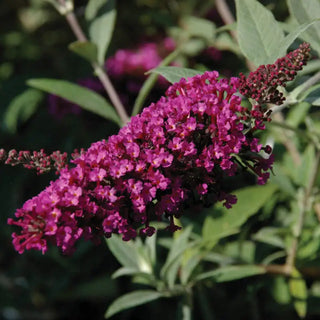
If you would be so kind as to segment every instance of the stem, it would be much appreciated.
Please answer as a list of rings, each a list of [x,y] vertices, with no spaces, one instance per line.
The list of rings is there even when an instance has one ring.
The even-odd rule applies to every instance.
[[[108,76],[105,71],[98,63],[94,62],[92,65],[95,73],[101,82],[108,95],[124,125],[129,121],[129,116],[128,116],[124,107]],[[67,21],[69,25],[76,37],[79,41],[84,42],[88,41],[88,40],[81,27],[73,11],[70,11],[65,16]],[[59,0],[60,3],[64,3],[64,0]]]
[[[181,312],[182,316],[182,320],[192,320],[192,309],[193,304],[192,299],[192,293],[191,289],[189,289],[182,298]]]
[[[76,37],[79,41],[84,42],[88,41],[87,37],[85,35],[82,30],[74,13],[75,12],[71,12],[65,15],[65,16],[68,23]]]
[[[293,234],[294,238],[287,256],[286,262],[285,266],[290,273],[294,268],[297,251],[299,242],[303,228],[304,224],[305,217],[308,210],[310,197],[311,197],[313,188],[315,184],[316,179],[319,167],[320,159],[320,150],[318,150],[314,164],[312,169],[312,173],[304,194],[302,202],[300,209],[298,220]]]
[[[159,74],[155,73],[151,73],[144,83],[135,101],[134,107],[132,112],[132,116],[134,116],[139,113],[142,108],[146,98],[156,82],[159,76]],[[178,47],[166,57],[165,57],[162,61],[158,66],[158,67],[162,66],[166,66],[172,62],[180,53],[180,47]]]
[[[123,105],[120,100],[120,99],[111,82],[110,79],[102,67],[96,63],[93,63],[93,67],[96,75],[97,75],[108,94],[110,99],[112,102],[124,125],[125,124],[126,124],[130,119]]]
[[[225,25],[232,24],[236,21],[235,20],[225,0],[217,0],[215,1],[217,10],[222,19],[225,24]],[[230,32],[232,36],[236,41],[237,38],[237,34],[235,30],[230,30]]]
[[[287,266],[286,264],[279,265],[275,264],[271,264],[267,265],[256,265],[263,268],[267,274],[274,275],[280,275],[289,277],[291,276],[291,272]],[[320,279],[320,268],[316,267],[302,267],[304,268],[299,268],[299,272],[305,276],[306,277],[317,279]]]

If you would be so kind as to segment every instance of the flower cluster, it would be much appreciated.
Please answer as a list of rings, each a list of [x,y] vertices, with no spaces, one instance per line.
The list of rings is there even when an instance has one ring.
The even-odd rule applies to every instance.
[[[164,57],[175,49],[175,41],[171,38],[165,38],[162,42],[158,44],[154,42],[147,42],[140,44],[138,48],[134,50],[126,49],[121,49],[116,52],[114,56],[109,58],[106,62],[106,68],[111,77],[117,78],[118,77],[122,77],[127,75],[134,76],[144,76],[145,72],[158,66]]]
[[[240,97],[235,94],[239,87],[239,78],[218,79],[218,72],[214,71],[175,83],[166,92],[167,96],[152,104],[139,115],[133,117],[129,123],[107,141],[103,140],[92,144],[88,150],[78,155],[73,161],[75,167],[62,169],[59,178],[38,195],[25,203],[16,213],[16,219],[9,219],[7,223],[20,227],[20,233],[13,233],[13,242],[16,250],[21,253],[27,249],[47,250],[48,242],[52,241],[66,253],[72,252],[78,239],[83,238],[98,242],[102,235],[109,237],[114,233],[122,234],[123,240],[129,240],[135,237],[139,228],[140,234],[150,236],[156,231],[148,222],[154,218],[161,219],[165,217],[170,221],[168,229],[173,231],[177,229],[172,218],[181,216],[184,208],[200,202],[211,203],[222,200],[227,208],[236,202],[236,197],[228,193],[222,187],[225,177],[235,175],[240,165],[245,166],[258,175],[258,183],[263,184],[268,179],[273,160],[263,158],[258,154],[260,150],[271,153],[270,146],[263,147],[253,135],[255,131],[264,129],[264,123],[268,118],[261,108],[256,106],[252,110],[242,107]]]
[[[284,57],[278,59],[274,64],[262,65],[255,71],[250,73],[247,78],[242,74],[240,74],[240,87],[239,89],[240,93],[255,100],[260,104],[267,103],[272,103],[277,105],[281,105],[285,99],[282,92],[276,89],[278,86],[285,87],[287,82],[293,80],[299,70],[301,70],[310,57],[310,46],[308,43],[304,43],[299,46],[299,48],[289,53]]]
[[[33,169],[37,170],[37,173],[40,174],[45,173],[53,169],[59,172],[63,168],[67,166],[67,153],[61,153],[60,151],[56,151],[49,155],[46,154],[42,148],[40,151],[32,151],[34,152],[26,151],[19,151],[19,152],[14,149],[11,150],[7,153],[4,149],[0,149],[0,161],[4,162],[8,165],[15,166],[21,164],[28,169]]]

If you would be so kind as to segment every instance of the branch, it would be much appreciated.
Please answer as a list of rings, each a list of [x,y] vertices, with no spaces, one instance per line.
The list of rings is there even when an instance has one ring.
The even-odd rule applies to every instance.
[[[109,97],[115,108],[124,125],[129,121],[129,117],[123,105],[108,76],[103,68],[97,63],[93,61],[92,66],[97,76],[101,82]],[[88,41],[88,40],[81,27],[75,15],[73,10],[69,10],[71,11],[66,12],[65,16],[67,21],[69,25],[76,37],[79,41],[84,42]],[[65,4],[65,0],[58,0],[61,5]]]

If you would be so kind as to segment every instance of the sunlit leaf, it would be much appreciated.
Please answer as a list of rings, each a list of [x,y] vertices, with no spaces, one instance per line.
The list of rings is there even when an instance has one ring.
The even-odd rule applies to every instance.
[[[203,241],[205,243],[210,247],[214,246],[218,242],[220,238],[227,236],[231,234],[246,221],[249,217],[258,212],[258,211],[268,200],[277,189],[277,186],[273,184],[268,184],[264,186],[256,186],[244,188],[233,193],[238,197],[238,202],[230,209],[223,208],[221,204],[206,210],[207,216],[202,229]]]
[[[285,39],[283,30],[269,10],[256,0],[236,0],[237,22],[238,39],[240,48],[245,56],[257,66],[274,62],[274,56],[278,54],[279,49],[282,45]]]
[[[114,235],[110,238],[106,239],[106,242],[110,250],[116,258],[122,265],[124,267],[128,269],[133,269],[140,270],[139,263],[139,255],[133,241],[131,242],[126,242],[122,240],[120,236],[116,235]]]
[[[287,35],[286,36],[280,47],[278,48],[278,52],[274,52],[274,55],[269,59],[272,59],[272,61],[275,61],[276,59],[281,57],[285,55],[287,50],[289,47],[294,41],[297,38],[306,30],[311,26],[317,22],[319,22],[319,19],[317,19],[310,22],[307,22],[298,26],[298,27]]]
[[[306,283],[305,282],[298,270],[294,269],[289,280],[289,287],[290,293],[292,297],[294,300],[294,306],[297,313],[301,319],[305,318],[307,311],[307,299],[308,295]]]
[[[196,75],[201,74],[202,73],[198,71],[193,69],[176,67],[172,66],[162,66],[164,67],[160,67],[150,70],[150,72],[158,73],[168,80],[169,82],[174,83],[179,82],[181,78],[183,78],[187,79]]]
[[[290,295],[288,283],[286,278],[282,276],[278,276],[274,278],[273,283],[273,287],[271,292],[273,296],[277,303],[282,304],[288,304],[290,301]]]
[[[188,281],[192,273],[196,267],[197,267],[201,260],[202,256],[202,254],[198,252],[196,252],[186,261],[188,262],[183,263],[181,269],[181,274],[180,276],[182,285],[183,284],[187,284]]]
[[[296,0],[287,0],[287,2],[290,13],[300,25],[311,22],[316,19],[319,19],[320,15],[320,2],[317,0],[310,0],[306,1]],[[310,27],[300,36],[305,40],[311,44],[312,48],[320,52],[320,29],[319,31],[320,22],[318,22]]]
[[[85,15],[86,19],[89,23],[89,28],[90,40],[95,43],[98,49],[98,62],[102,65],[104,64],[106,52],[110,43],[114,28],[116,16],[115,0],[90,0],[86,8]]]
[[[194,246],[194,241],[189,241],[189,237],[191,232],[191,227],[187,227],[176,239],[175,238],[172,244],[165,263],[161,270],[161,276],[164,278],[172,285],[176,277],[177,272],[181,259],[182,255],[187,248]]]

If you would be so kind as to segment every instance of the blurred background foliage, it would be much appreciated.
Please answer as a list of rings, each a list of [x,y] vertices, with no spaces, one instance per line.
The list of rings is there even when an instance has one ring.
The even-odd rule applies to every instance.
[[[18,103],[8,116],[8,107],[16,97],[26,91],[26,79],[41,77],[64,79],[74,82],[92,76],[92,70],[84,60],[66,49],[75,39],[64,19],[44,0],[2,0],[0,4],[0,116],[0,148],[23,150],[38,150],[43,147],[48,153],[57,150],[71,152],[76,148],[86,148],[93,142],[118,132],[117,125],[84,111],[77,115],[70,113],[58,118],[50,112],[48,95],[30,92],[28,108],[21,110]],[[103,319],[107,307],[116,298],[123,294],[142,287],[141,282],[135,283],[126,278],[111,279],[111,275],[120,265],[105,243],[96,247],[89,243],[82,243],[72,257],[64,257],[53,246],[45,256],[33,251],[20,255],[15,252],[11,243],[11,230],[5,222],[25,200],[37,194],[55,177],[53,173],[39,176],[22,168],[0,166],[0,198],[1,204],[0,229],[0,240],[2,244],[0,255],[0,318],[5,320],[26,319]],[[251,277],[221,284],[204,283],[195,290],[195,319],[298,319],[288,289],[288,280],[281,276],[267,275],[263,278]],[[159,41],[165,37],[174,36],[188,29],[188,18],[192,16],[206,18],[220,28],[223,23],[212,1],[178,0],[134,0],[117,2],[117,21],[108,56],[112,56],[118,49],[134,48],[144,41]],[[203,270],[208,263],[219,265],[228,264],[230,260],[246,263],[255,263],[278,251],[268,245],[268,241],[283,249],[283,238],[275,236],[290,226],[293,209],[297,204],[295,190],[282,174],[278,174],[288,193],[275,193],[272,199],[260,211],[260,215],[251,216],[243,226],[240,233],[221,240],[216,250],[216,254],[203,264]],[[197,38],[177,61],[179,65],[200,70],[216,70],[229,77],[247,69],[244,59],[226,31],[225,36],[209,41]],[[179,297],[161,299],[116,315],[115,319],[172,319],[176,319]],[[319,266],[319,230],[304,233],[305,251],[300,251],[301,263],[310,262],[309,266]],[[309,313],[308,319],[319,319],[320,313],[319,303],[320,291],[319,282],[307,277],[306,282],[312,293],[308,301]],[[259,1],[270,9],[278,21],[285,21],[288,16],[286,1]],[[206,212],[196,215],[185,215],[184,225],[192,224],[194,231],[201,231]],[[292,167],[280,142],[275,148],[278,160],[283,160],[278,173]],[[168,241],[167,234],[159,234],[164,243],[158,248],[158,265],[163,265],[167,255]],[[246,174],[230,182],[230,190],[254,183],[252,177]],[[83,25],[86,0],[75,0],[75,12]],[[219,50],[219,57],[214,60],[202,52],[209,46],[213,46]],[[163,88],[153,91],[152,100],[164,93]],[[303,160],[312,162],[312,151],[305,152]],[[266,231],[258,232],[269,224],[280,229]],[[301,177],[290,177],[297,185],[302,184]],[[298,127],[299,123],[293,109],[291,117]],[[229,1],[230,9],[235,10],[234,1]],[[117,89],[121,93],[123,83],[119,81]],[[315,220],[310,219],[311,226]]]

